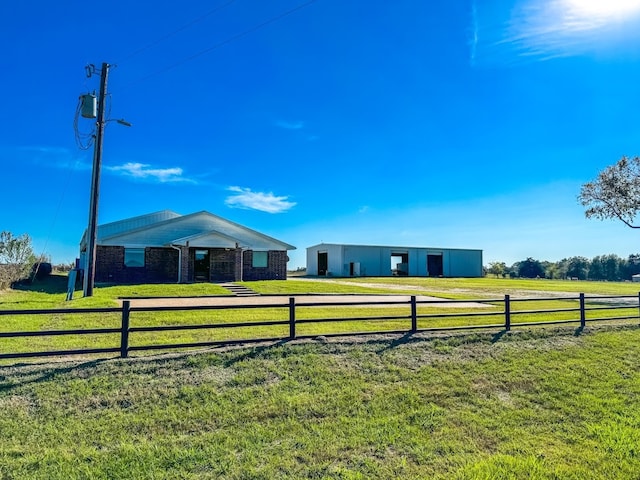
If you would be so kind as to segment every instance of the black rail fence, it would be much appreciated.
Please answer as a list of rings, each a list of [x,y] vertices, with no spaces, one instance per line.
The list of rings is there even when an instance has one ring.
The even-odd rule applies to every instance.
[[[121,307],[13,310],[0,310],[0,320],[5,316],[117,314],[121,317],[120,326],[116,328],[91,328],[25,331],[0,331],[0,339],[24,337],[40,337],[115,334],[119,335],[119,344],[111,347],[19,352],[0,352],[0,359],[9,359],[74,355],[118,354],[125,359],[131,352],[142,351],[199,348],[311,338],[363,335],[398,334],[409,334],[421,332],[446,332],[466,330],[493,329],[508,331],[514,327],[537,326],[574,323],[584,328],[587,323],[630,320],[640,320],[640,293],[633,295],[587,296],[582,293],[573,297],[529,298],[511,298],[509,294],[497,299],[440,300],[436,299],[418,300],[416,296],[407,296],[406,300],[349,301],[310,302],[297,300],[295,296],[288,297],[288,302],[272,304],[161,306],[131,306],[131,300],[124,300]],[[243,309],[288,309],[288,318],[264,321],[226,321],[203,324],[185,324],[142,326],[132,326],[131,317],[140,312],[181,312],[215,310],[238,310]],[[231,329],[264,326],[288,326],[288,335],[257,338],[230,339],[159,344],[133,345],[129,341],[132,335],[143,332],[175,332],[193,330]],[[322,318],[297,318],[297,313],[306,308],[345,307],[370,307],[405,306],[408,312],[396,315],[375,316],[371,315]],[[322,333],[298,334],[298,327],[307,324],[347,322],[373,322],[384,321],[406,321],[406,328],[363,331],[336,332],[328,330]],[[500,322],[462,325],[434,326],[420,326],[418,321],[457,319],[463,318],[476,319],[482,317],[497,317]],[[491,306],[494,310],[448,313],[441,311],[430,313],[419,313],[419,306],[437,307],[443,304],[448,307]],[[513,308],[519,304],[537,302],[574,302],[576,306],[548,309],[534,309],[528,310]],[[519,316],[546,316],[559,313],[576,317],[538,321],[513,321]],[[623,315],[593,316],[602,311],[625,310]],[[363,312],[361,308],[352,311]],[[500,311],[494,309],[503,306]]]

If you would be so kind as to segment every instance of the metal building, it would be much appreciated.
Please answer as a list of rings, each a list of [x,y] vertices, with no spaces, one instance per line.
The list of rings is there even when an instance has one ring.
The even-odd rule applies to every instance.
[[[307,248],[307,275],[347,277],[352,276],[410,276],[451,277],[483,277],[482,250],[420,247],[381,246],[334,244],[321,243]]]

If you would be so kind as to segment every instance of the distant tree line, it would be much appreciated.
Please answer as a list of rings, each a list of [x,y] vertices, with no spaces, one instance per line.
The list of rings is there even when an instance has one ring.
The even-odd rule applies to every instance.
[[[595,256],[591,259],[579,256],[569,257],[556,262],[540,261],[530,257],[508,266],[503,262],[491,262],[485,268],[485,273],[496,277],[566,279],[616,281],[631,280],[633,274],[640,274],[640,254],[631,254],[626,259],[613,254]]]

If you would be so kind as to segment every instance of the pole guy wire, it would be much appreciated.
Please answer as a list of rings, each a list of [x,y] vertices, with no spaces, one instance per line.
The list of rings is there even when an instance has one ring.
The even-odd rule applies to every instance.
[[[221,41],[214,45],[182,59],[150,74],[133,81],[123,86],[126,90],[126,88],[167,72],[220,48],[240,39],[269,25],[275,23],[292,14],[309,6],[318,0],[309,0],[262,22],[248,29],[231,36],[226,39]]]

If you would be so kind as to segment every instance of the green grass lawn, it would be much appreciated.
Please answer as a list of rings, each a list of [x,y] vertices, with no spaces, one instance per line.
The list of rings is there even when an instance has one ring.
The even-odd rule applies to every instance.
[[[50,363],[42,359],[0,365],[0,479],[148,479],[295,479],[306,478],[331,479],[624,479],[637,478],[640,471],[640,329],[637,320],[578,329],[576,325],[517,328],[517,322],[577,318],[577,312],[529,313],[534,309],[551,310],[577,307],[577,300],[561,299],[512,303],[514,330],[509,334],[498,328],[480,333],[430,334],[352,337],[291,342],[270,342],[263,345],[164,355],[142,355],[128,359],[84,357]],[[621,283],[519,281],[488,279],[365,279],[359,281],[380,286],[338,285],[323,281],[246,282],[257,291],[287,295],[302,293],[383,293],[415,292],[415,287],[441,292],[443,298],[487,298],[519,292],[576,292],[635,295],[635,285]],[[56,277],[22,291],[0,292],[0,309],[109,307],[117,305],[119,297],[152,296],[204,296],[220,294],[216,285],[151,285],[96,288],[94,297],[65,302],[66,279]],[[408,306],[301,308],[297,315],[298,320],[349,316],[405,316],[401,319],[298,325],[298,334],[318,336],[325,332],[409,329]],[[289,318],[287,308],[174,312],[132,312],[131,325],[202,324]],[[120,314],[95,313],[79,315],[1,316],[2,331],[57,329],[120,326]],[[499,323],[503,320],[503,306],[498,302],[481,308],[419,305],[419,328]],[[288,326],[256,327],[234,330],[137,333],[130,336],[133,345],[287,335]],[[112,346],[119,345],[118,334],[86,336],[0,339],[0,352]],[[638,315],[637,307],[593,312],[597,316]],[[496,315],[467,318],[460,315],[472,311],[490,312]]]
[[[567,291],[577,285],[590,292],[604,294],[629,294],[636,285],[628,283],[578,282],[549,282],[536,280],[389,278],[339,279],[346,284],[323,280],[298,280],[263,282],[246,282],[247,286],[263,294],[281,294],[283,303],[288,303],[288,295],[342,293],[397,294],[405,292],[412,294],[424,293],[416,288],[443,290],[442,298],[503,298],[505,292],[544,296]],[[240,328],[210,329],[152,332],[133,332],[130,336],[130,346],[194,343],[261,338],[280,338],[289,336],[288,325],[262,326],[256,323],[267,321],[287,321],[290,315],[287,308],[252,309],[146,312],[131,312],[131,327],[142,327],[176,325],[201,325],[249,322],[256,325]],[[215,284],[98,286],[92,298],[83,298],[79,290],[74,301],[65,302],[66,276],[52,276],[48,280],[17,291],[0,292],[0,309],[28,309],[116,307],[120,298],[229,295],[228,291]],[[410,327],[410,306],[399,306],[299,307],[296,312],[298,336],[308,336],[383,331],[407,331]],[[422,303],[418,305],[418,329],[425,329],[504,324],[504,304],[498,301],[486,304],[481,309],[477,305],[444,306],[437,303]],[[98,313],[1,316],[1,332],[56,330],[94,328],[120,328],[121,314],[117,313]],[[119,334],[107,334],[8,338],[0,339],[0,353],[11,353],[96,348],[114,348],[120,346]],[[552,300],[537,298],[529,301],[514,300],[511,305],[513,329],[520,323],[568,320],[578,321],[578,300],[560,298]],[[621,316],[638,317],[638,308],[629,307],[621,310],[603,310],[588,312],[587,319]],[[374,316],[377,320],[339,321],[338,320]],[[327,323],[304,323],[316,319],[337,319]],[[590,300],[587,307],[602,306]],[[550,291],[539,291],[543,286],[550,286]],[[483,315],[464,316],[471,313]],[[535,314],[531,310],[543,310]],[[372,289],[371,284],[380,286]]]
[[[278,344],[180,355],[122,360],[73,361],[0,367],[0,477],[8,479],[177,479],[419,479],[633,479],[640,470],[640,373],[637,360],[640,354],[640,329],[631,326],[576,332],[574,328],[531,330],[499,336],[490,333],[397,339],[375,337],[357,342],[336,341]]]
[[[606,282],[547,280],[479,278],[375,277],[345,278],[312,278],[301,280],[295,278],[285,281],[239,282],[261,294],[349,294],[364,293],[428,295],[431,290],[437,297],[466,299],[483,298],[492,298],[506,294],[533,292],[559,292],[607,295],[639,295],[640,284],[631,282]],[[115,304],[116,298],[131,297],[147,297],[229,295],[229,291],[215,284],[197,283],[193,284],[157,284],[110,286],[96,285],[93,298],[82,298],[82,290],[76,290],[74,300],[71,304],[78,306]],[[68,278],[64,275],[53,275],[44,281],[40,281],[19,290],[0,291],[0,306],[10,305],[43,305],[56,306],[65,305]]]
[[[493,294],[508,294],[516,292],[525,291],[567,292],[591,294],[612,295],[637,295],[640,291],[640,284],[631,282],[610,282],[528,279],[472,278],[435,278],[413,277],[365,277],[361,278],[355,278],[335,279],[344,282],[395,285],[410,285],[437,293],[447,293],[458,292],[480,294],[487,298],[486,293]]]

